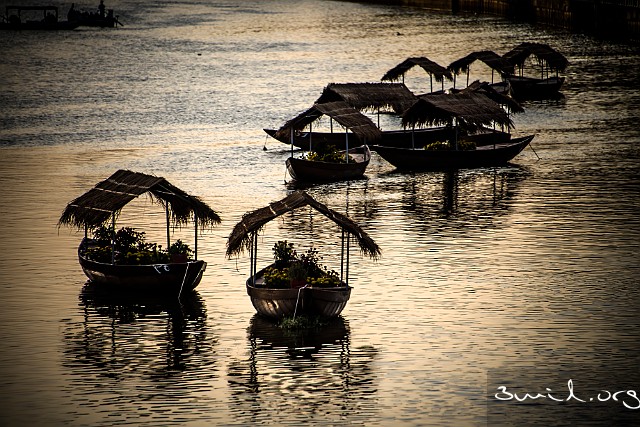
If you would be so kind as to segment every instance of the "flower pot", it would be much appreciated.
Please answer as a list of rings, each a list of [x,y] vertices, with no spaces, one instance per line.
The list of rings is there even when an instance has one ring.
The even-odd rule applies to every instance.
[[[186,254],[171,254],[171,263],[184,263],[188,262],[188,255]]]

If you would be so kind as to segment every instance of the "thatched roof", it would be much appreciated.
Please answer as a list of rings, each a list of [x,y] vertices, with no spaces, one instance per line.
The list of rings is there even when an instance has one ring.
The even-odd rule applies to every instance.
[[[409,107],[416,101],[416,97],[403,83],[331,83],[324,88],[322,95],[318,99],[315,103],[323,103],[337,101],[344,101],[352,107],[358,110],[369,110],[373,111],[379,108],[392,108],[395,113],[400,114]]]
[[[445,78],[452,80],[451,72],[444,67],[432,61],[425,57],[412,57],[407,59],[395,67],[391,69],[382,77],[381,81],[396,81],[401,77],[409,70],[415,66],[419,66],[424,69],[427,73],[434,77],[437,82],[441,82]]]
[[[245,214],[242,219],[233,229],[228,239],[226,253],[228,257],[239,254],[250,247],[251,234],[260,230],[270,221],[286,213],[305,206],[310,206],[337,224],[341,229],[355,237],[362,252],[375,259],[380,255],[380,250],[377,244],[356,223],[346,216],[331,209],[319,202],[303,191],[299,190],[279,201],[274,202],[267,206]]]
[[[475,92],[467,92],[454,94],[430,94],[422,96],[414,105],[403,114],[402,123],[404,127],[452,125],[455,118],[458,125],[469,130],[494,123],[511,127],[513,123],[506,112],[497,104],[486,96]]]
[[[289,138],[291,130],[302,130],[307,126],[317,120],[323,115],[327,115],[359,137],[361,141],[373,142],[381,138],[381,132],[373,122],[366,116],[343,101],[338,102],[318,103],[287,122],[275,133],[275,139],[285,138]]]
[[[476,80],[466,88],[461,90],[460,93],[473,92],[481,93],[500,105],[506,106],[511,113],[520,113],[524,112],[524,108],[516,100],[509,96],[498,92],[487,82],[481,82]]]
[[[456,75],[461,73],[463,71],[468,71],[471,64],[477,60],[484,62],[488,66],[502,74],[514,74],[514,65],[513,65],[505,59],[493,51],[477,51],[470,54],[451,63],[447,68]]]
[[[219,215],[198,198],[190,195],[171,184],[163,178],[125,170],[119,170],[105,180],[100,182],[92,189],[69,203],[59,219],[59,225],[67,225],[80,228],[84,227],[95,228],[111,220],[112,214],[118,214],[125,205],[142,194],[149,193],[153,201],[158,201],[165,206],[168,204],[171,218],[175,224],[185,224],[192,220],[195,213],[199,225],[203,227],[212,226],[220,222]]]
[[[553,70],[564,71],[568,64],[567,58],[559,52],[546,44],[538,43],[524,42],[505,54],[503,58],[513,65],[517,65],[522,66],[525,61],[529,56],[533,55],[538,58],[539,61],[544,62]]]

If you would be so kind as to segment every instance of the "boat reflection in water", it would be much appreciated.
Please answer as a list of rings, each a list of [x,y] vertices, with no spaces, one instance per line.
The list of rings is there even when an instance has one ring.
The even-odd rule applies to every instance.
[[[341,316],[324,320],[322,327],[297,329],[281,328],[279,324],[256,314],[251,320],[248,329],[249,360],[230,362],[228,377],[232,395],[232,409],[240,424],[264,423],[274,425],[283,419],[300,421],[299,425],[319,420],[328,425],[339,423],[352,423],[361,424],[378,411],[376,402],[377,378],[372,366],[378,350],[370,346],[354,349],[350,345],[350,331],[348,323]]]
[[[64,336],[65,345],[63,366],[73,375],[80,375],[77,386],[97,389],[86,392],[122,392],[123,385],[128,383],[138,395],[143,395],[152,400],[160,388],[176,398],[188,395],[186,388],[180,385],[183,372],[190,371],[194,375],[212,376],[216,373],[210,358],[215,357],[213,339],[206,334],[206,310],[202,299],[195,291],[185,294],[179,302],[176,298],[122,295],[102,292],[95,284],[88,282],[83,288],[79,296],[84,321],[80,323],[69,323]],[[86,376],[106,377],[112,380],[95,383],[87,380]]]

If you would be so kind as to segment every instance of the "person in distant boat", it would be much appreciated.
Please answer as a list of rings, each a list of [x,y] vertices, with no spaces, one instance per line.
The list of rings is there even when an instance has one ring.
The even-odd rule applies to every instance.
[[[102,0],[100,0],[100,5],[99,3],[98,9],[100,17],[105,17],[105,8],[104,1]]]

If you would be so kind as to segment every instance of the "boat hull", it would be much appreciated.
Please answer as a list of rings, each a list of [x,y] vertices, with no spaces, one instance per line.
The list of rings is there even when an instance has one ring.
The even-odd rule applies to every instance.
[[[535,137],[531,135],[526,137],[512,139],[508,142],[498,142],[494,145],[485,145],[473,150],[460,151],[452,150],[433,151],[429,150],[400,148],[376,146],[375,151],[382,157],[398,169],[415,170],[439,170],[457,168],[470,168],[502,165],[507,163],[520,153],[531,141]]]
[[[286,161],[286,166],[289,173],[292,178],[298,181],[313,182],[327,182],[357,179],[363,176],[370,161],[371,154],[367,145],[350,150],[351,154],[359,157],[355,162],[347,163],[336,163],[313,161],[290,157]]]
[[[508,79],[511,85],[513,96],[519,99],[543,99],[558,96],[560,88],[561,88],[564,82],[564,77],[552,77],[544,79],[540,79],[528,77],[514,76],[510,76]]]
[[[253,284],[262,282],[261,279],[264,269],[257,273],[255,282],[252,277],[247,279],[246,286],[247,293],[257,313],[263,316],[276,319],[298,315],[313,315],[330,318],[340,315],[350,299],[351,287],[345,284],[335,287],[317,287],[307,286],[302,288],[278,289],[268,288]]]
[[[88,259],[82,255],[81,249],[79,249],[79,262],[83,271],[90,281],[97,284],[120,292],[143,293],[149,292],[158,293],[169,293],[180,294],[195,289],[200,282],[207,265],[204,261],[200,260],[181,263],[175,263],[144,265],[116,265],[98,262]]]

